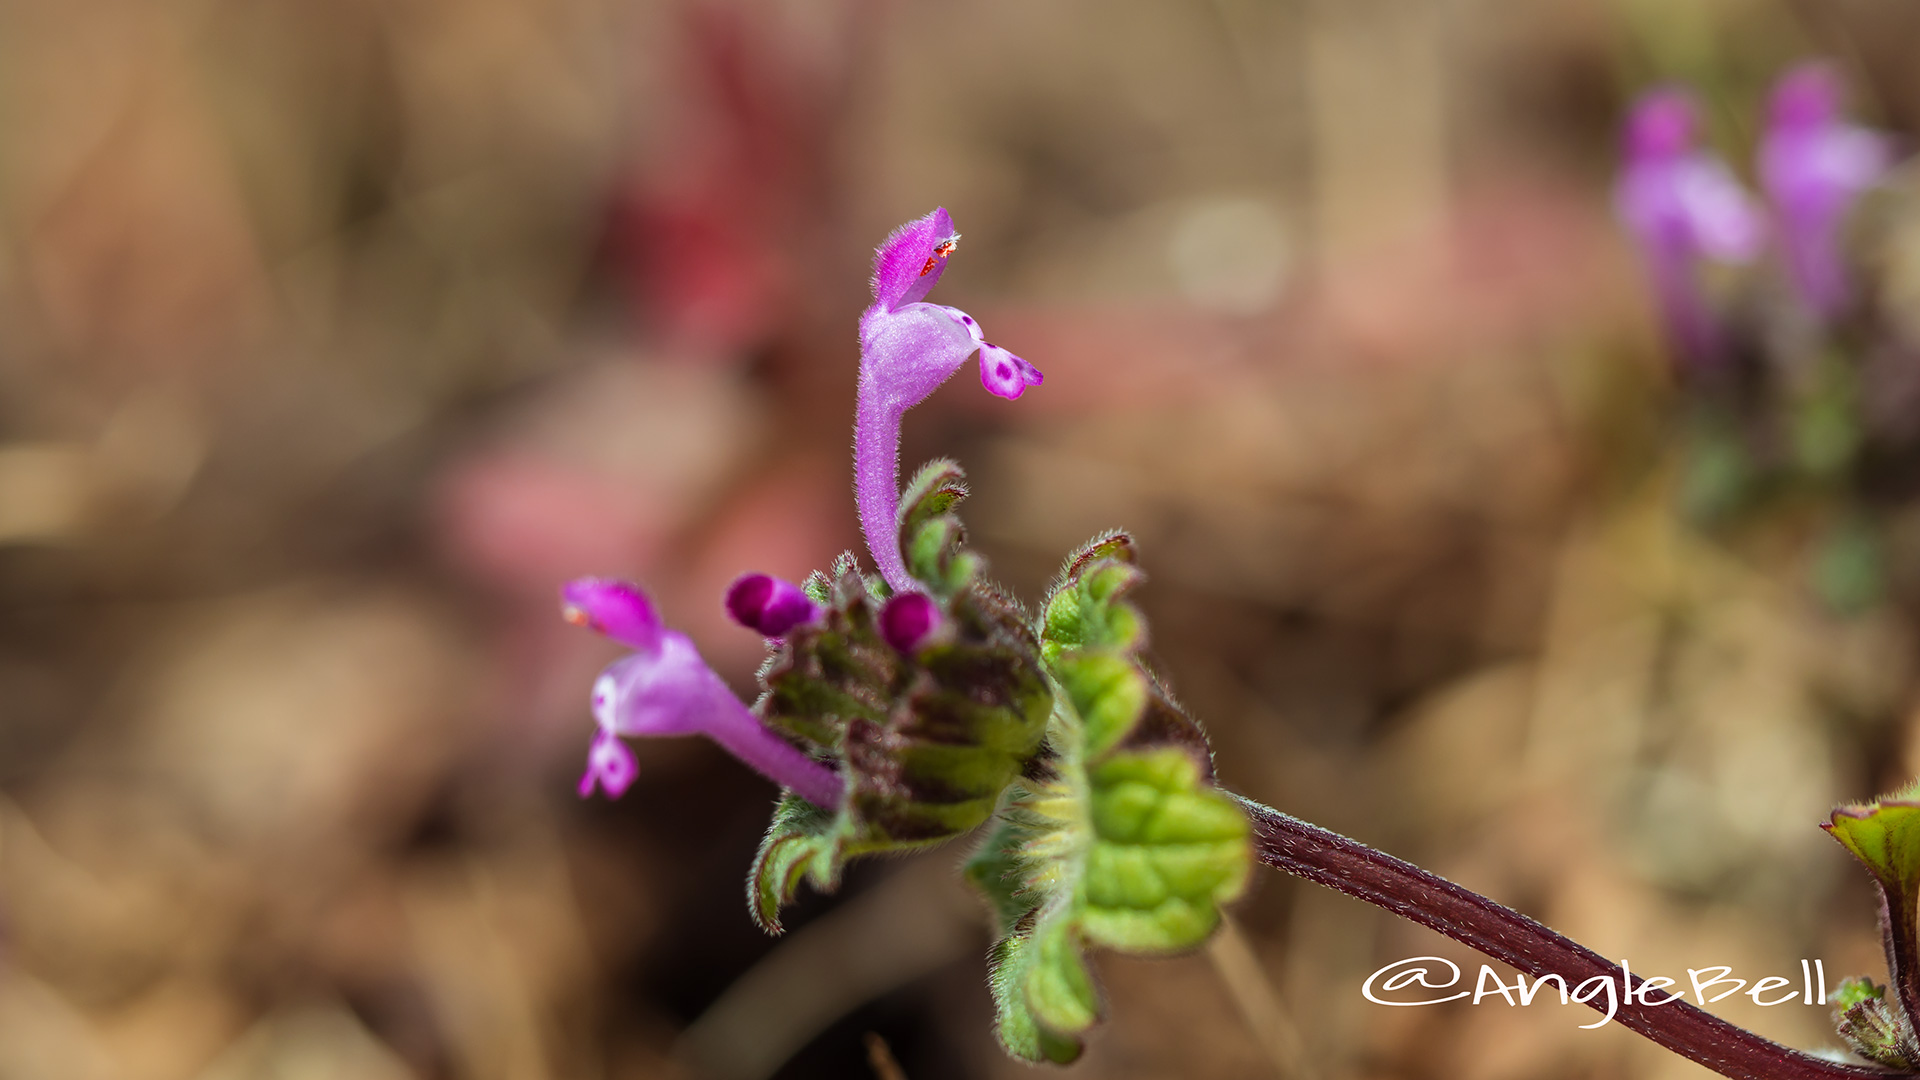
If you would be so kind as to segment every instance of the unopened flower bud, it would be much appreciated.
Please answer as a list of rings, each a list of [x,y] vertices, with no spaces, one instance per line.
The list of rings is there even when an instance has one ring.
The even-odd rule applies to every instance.
[[[726,595],[726,608],[735,621],[770,638],[783,637],[796,626],[812,622],[819,617],[819,608],[798,585],[761,573],[750,573],[736,580]]]

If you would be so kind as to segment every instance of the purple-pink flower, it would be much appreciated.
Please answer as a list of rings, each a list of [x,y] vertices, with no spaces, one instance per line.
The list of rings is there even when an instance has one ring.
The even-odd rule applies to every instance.
[[[578,790],[586,798],[597,786],[615,798],[624,792],[638,773],[638,765],[619,737],[703,734],[773,781],[821,807],[837,807],[845,788],[840,775],[765,727],[704,662],[688,637],[663,626],[647,597],[633,584],[589,577],[571,582],[563,590],[563,611],[568,621],[594,629],[635,650],[605,667],[592,688],[592,712],[598,728]]]
[[[1841,83],[1832,68],[1815,62],[1795,68],[1776,82],[1770,101],[1767,127],[1759,152],[1759,175],[1776,214],[1787,271],[1798,293],[1812,311],[1829,319],[1844,309],[1850,294],[1840,246],[1840,233],[1846,212],[1859,195],[1879,180],[1889,166],[1889,149],[1885,138],[1841,119]]]
[[[907,591],[913,584],[899,552],[897,515],[899,496],[898,444],[903,413],[926,398],[958,370],[970,355],[979,353],[982,382],[991,393],[1011,399],[1044,379],[1039,371],[1020,357],[987,341],[974,318],[957,309],[923,301],[937,282],[960,239],[944,207],[896,230],[876,251],[872,284],[875,301],[860,320],[861,358],[855,440],[856,496],[861,524],[871,553],[884,579],[896,591]]]
[[[1684,91],[1668,88],[1645,95],[1633,108],[1625,133],[1625,165],[1616,190],[1616,208],[1642,248],[1664,323],[1683,353],[1696,362],[1711,362],[1720,352],[1719,332],[1701,289],[1697,265],[1702,258],[1737,263],[1752,260],[1764,241],[1763,219],[1750,197],[1719,158],[1695,147],[1695,104]]]

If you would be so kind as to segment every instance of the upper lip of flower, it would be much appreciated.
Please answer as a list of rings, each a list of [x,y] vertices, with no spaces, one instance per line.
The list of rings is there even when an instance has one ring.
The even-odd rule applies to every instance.
[[[649,598],[636,586],[612,579],[589,577],[568,582],[562,589],[562,614],[568,622],[593,629],[636,650],[649,650],[657,647],[663,626]]]

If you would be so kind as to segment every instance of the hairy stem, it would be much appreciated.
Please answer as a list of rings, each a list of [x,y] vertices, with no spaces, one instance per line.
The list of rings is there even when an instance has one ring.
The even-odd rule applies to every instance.
[[[913,585],[899,550],[899,443],[904,411],[883,398],[875,376],[863,367],[855,430],[855,486],[858,516],[870,552],[885,581],[897,592],[911,591]]]
[[[1368,902],[1437,931],[1533,977],[1557,972],[1571,984],[1596,976],[1620,979],[1620,967],[1530,918],[1406,862],[1319,827],[1248,800],[1241,800],[1255,826],[1257,851],[1265,864]],[[1783,1046],[1731,1024],[1679,999],[1648,1006],[1637,1000],[1621,1002],[1614,1019],[1647,1038],[1722,1075],[1740,1080],[1829,1080],[1833,1078],[1889,1078],[1915,1075],[1825,1060]],[[1598,998],[1588,1004],[1601,1008]]]

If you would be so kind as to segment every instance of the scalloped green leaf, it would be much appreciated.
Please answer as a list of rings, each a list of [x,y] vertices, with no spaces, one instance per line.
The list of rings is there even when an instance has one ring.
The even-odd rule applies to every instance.
[[[1009,1052],[1031,1061],[1067,1061],[1078,1055],[1086,1030],[1101,1018],[1102,1006],[1083,953],[1095,946],[1151,955],[1195,947],[1218,927],[1221,905],[1243,891],[1253,864],[1250,825],[1236,802],[1213,785],[1205,737],[1133,655],[1145,631],[1126,595],[1141,579],[1125,534],[1105,534],[1070,558],[1040,618],[1042,653],[1057,690],[1046,773],[1017,783],[997,826],[969,863],[967,873],[994,910],[1002,937],[992,954],[998,1037]]]
[[[1003,821],[970,862],[966,876],[986,895],[1004,936],[992,955],[998,1036],[1009,1051],[1028,1060],[1059,1060],[1103,1014],[1082,953],[1094,945],[1139,954],[1164,954],[1198,946],[1218,927],[1221,905],[1239,895],[1252,872],[1251,827],[1233,800],[1205,780],[1201,767],[1186,747],[1168,745],[1112,753],[1086,771],[1074,766],[1078,751],[1066,749],[1049,782],[1022,786]]]
[[[937,459],[922,467],[908,484],[900,502],[899,516],[901,553],[909,572],[934,596],[948,598],[973,582],[985,567],[981,558],[964,548],[965,529],[951,510],[968,494],[963,471],[951,460]]]
[[[1045,603],[1038,632],[1045,661],[1052,663],[1068,650],[1084,648],[1108,648],[1130,653],[1144,643],[1145,625],[1137,610],[1122,598],[1145,577],[1130,561],[1105,554],[1071,562]],[[1109,539],[1100,551],[1123,551],[1131,558],[1130,542],[1122,546],[1123,533]]]
[[[1109,560],[1132,564],[1137,562],[1137,554],[1131,534],[1119,529],[1109,529],[1097,535],[1072,553],[1065,559],[1052,591],[1078,580],[1089,566],[1098,561]]]
[[[1090,755],[1100,754],[1120,742],[1133,728],[1144,712],[1151,689],[1150,681],[1129,657],[1115,650],[1077,650],[1060,656],[1051,667],[1084,726],[1085,750]]]
[[[903,534],[903,557],[909,571],[933,596],[946,597],[958,592],[978,576],[985,564],[979,557],[963,548],[964,530],[956,518],[944,515],[927,521],[912,533]]]
[[[990,953],[989,987],[997,1008],[996,1036],[1008,1052],[1027,1061],[1071,1064],[1084,1052],[1084,1040],[1057,1025],[1079,1023],[1078,1031],[1090,1027],[1098,1015],[1099,1001],[1091,979],[1074,947],[1046,949],[1044,942],[1064,942],[1064,933],[1050,926],[1035,934],[1003,936]]]
[[[986,895],[1001,934],[990,954],[990,986],[997,1010],[996,1036],[1009,1053],[1026,1060],[1066,1064],[1076,1059],[1085,1047],[1080,1035],[1101,1016],[1100,998],[1074,938],[1074,899],[1080,852],[1087,846],[1088,832],[1081,811],[1083,803],[1070,779],[1056,775],[1050,780],[1017,786],[1017,797],[967,865],[965,876]]]
[[[969,494],[963,470],[950,459],[940,458],[928,462],[919,469],[902,492],[898,513],[901,536],[909,536],[933,518],[947,514]]]
[[[778,804],[748,876],[748,906],[757,924],[770,934],[784,931],[778,917],[781,907],[792,900],[802,879],[811,876],[816,890],[829,891],[837,887],[845,822],[841,815],[819,807],[788,791]]]
[[[1027,838],[1026,831],[1014,821],[1004,816],[998,820],[981,845],[963,867],[963,876],[987,899],[998,935],[1009,935],[1018,922],[1033,911],[1037,902],[1036,894],[1028,887],[1023,870],[1027,860],[1021,849]]]
[[[1251,827],[1236,803],[1203,779],[1201,768],[1185,748],[1170,746],[1116,754],[1089,771],[1093,842],[1082,877],[1078,925],[1089,942],[1131,952],[1166,952],[1190,948],[1204,941],[1220,923],[1219,905],[1240,895],[1251,873]]]
[[[1047,1031],[1058,1033],[1085,1031],[1102,1017],[1102,1005],[1078,943],[1073,938],[1073,923],[1064,917],[1043,920],[1038,931],[1028,940],[1033,959],[1025,974],[1024,985],[1028,1006]]]

